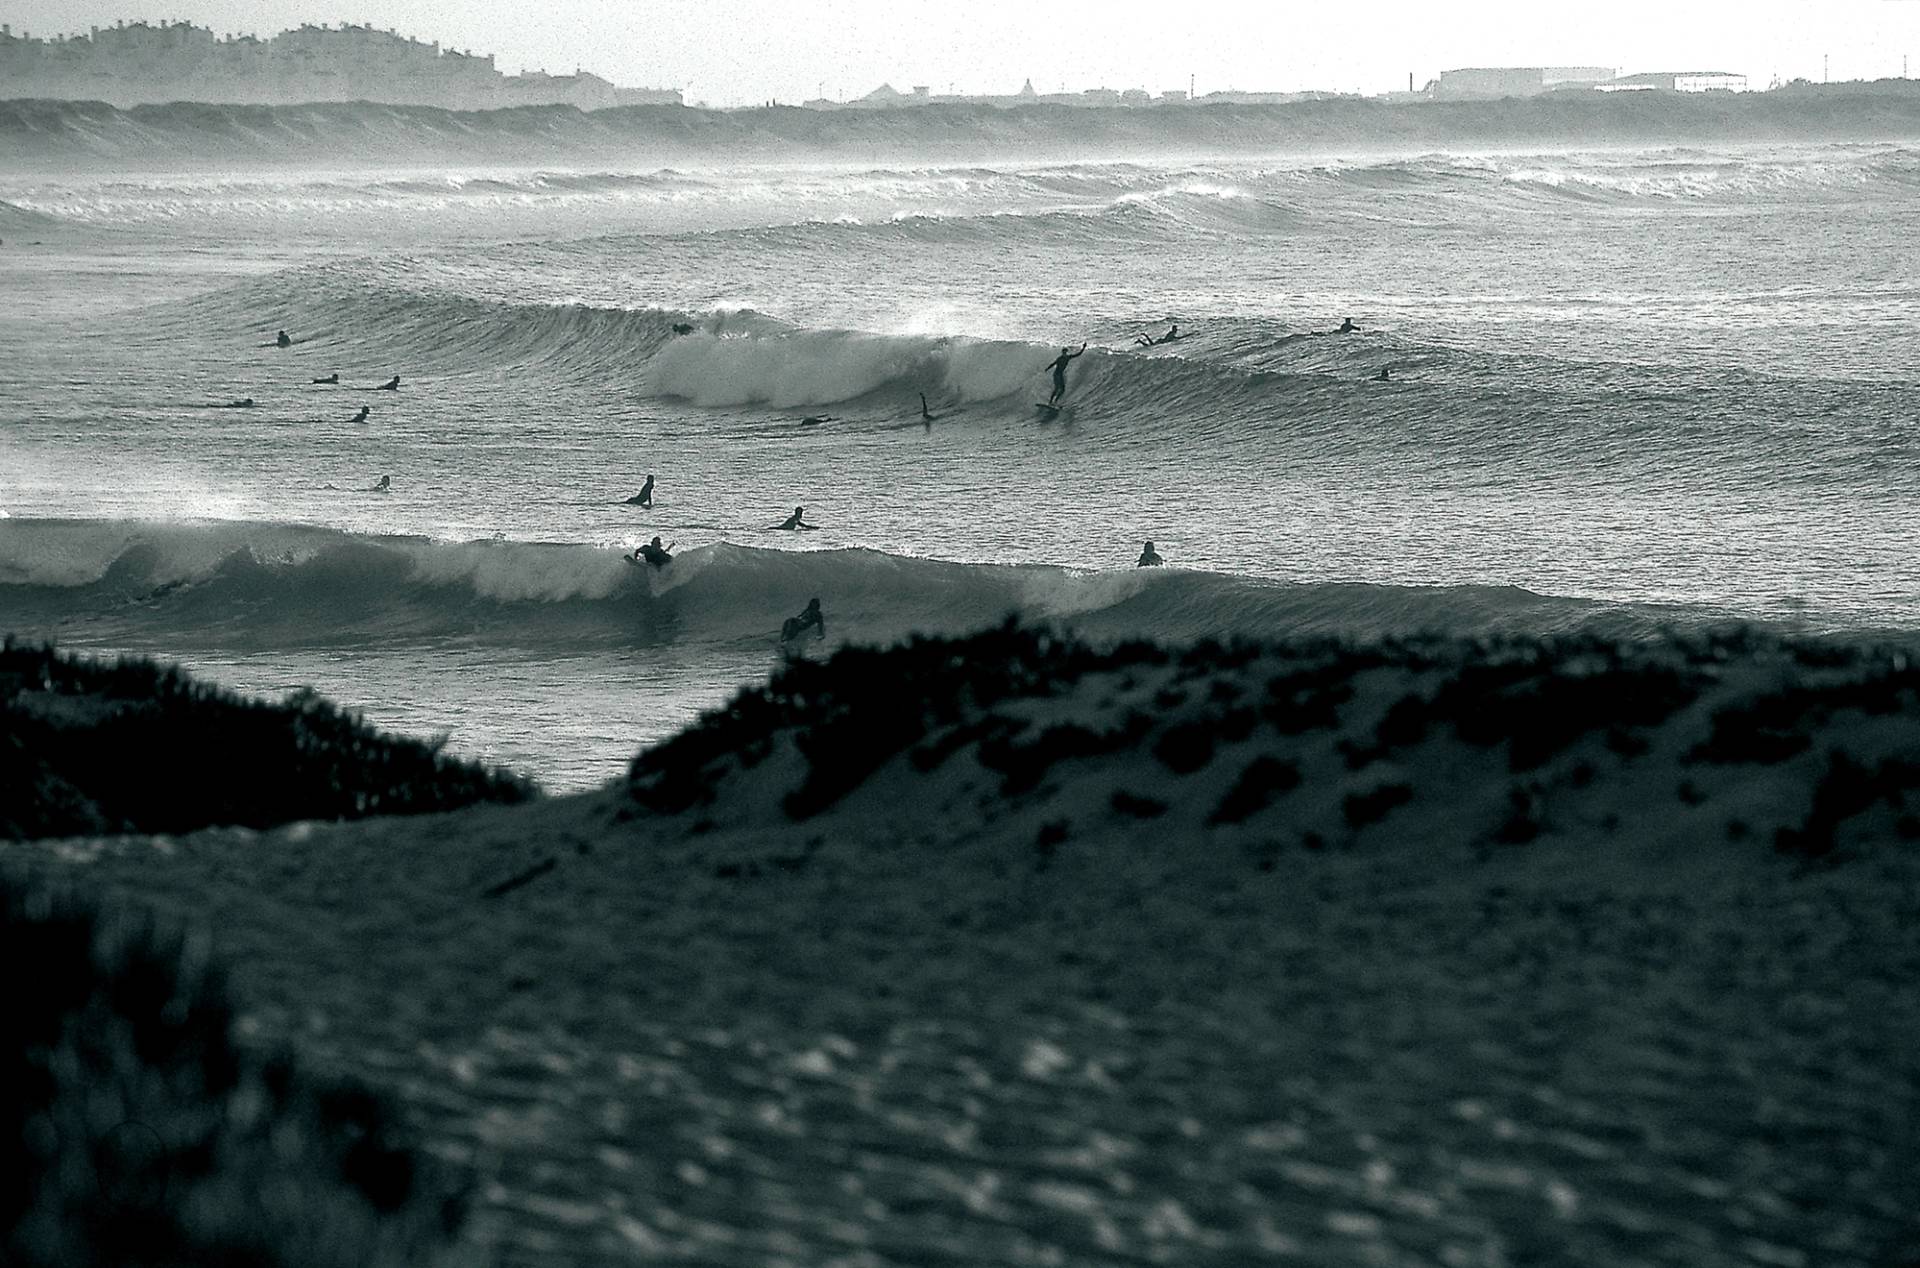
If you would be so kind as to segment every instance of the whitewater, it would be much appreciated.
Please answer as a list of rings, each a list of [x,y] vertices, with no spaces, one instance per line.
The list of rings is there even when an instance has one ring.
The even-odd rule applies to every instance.
[[[308,684],[377,722],[569,788],[589,787],[777,663],[780,621],[820,597],[830,646],[972,630],[1018,612],[1099,638],[1594,632],[1626,637],[1745,624],[1866,641],[1920,630],[1920,566],[1913,560],[1920,407],[1920,149],[1879,143],[991,164],[362,168],[333,153],[322,166],[180,172],[0,172],[0,629],[77,648],[159,654],[242,690],[276,695]],[[1043,415],[1049,360],[1085,341],[1058,418]],[[657,534],[677,556],[657,573],[622,558]],[[1135,340],[1177,322],[1187,338],[1148,349]],[[798,504],[816,532],[771,531]],[[1170,566],[1131,566],[1148,539]],[[651,472],[654,506],[625,504]]]

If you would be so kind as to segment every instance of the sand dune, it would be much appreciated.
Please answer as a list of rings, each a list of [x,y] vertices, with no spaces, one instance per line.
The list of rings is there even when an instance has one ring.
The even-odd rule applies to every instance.
[[[11,856],[208,931],[231,970],[249,1042],[288,1040],[317,1070],[358,1075],[395,1094],[429,1149],[480,1177],[465,1245],[508,1262],[1099,1263],[1118,1262],[1888,1264],[1920,1250],[1914,1208],[1919,870],[1907,808],[1919,673],[1900,655],[1726,639],[1679,644],[1429,644],[1103,652],[1008,631],[806,665],[638,760],[630,789],[445,815],[20,845]]]

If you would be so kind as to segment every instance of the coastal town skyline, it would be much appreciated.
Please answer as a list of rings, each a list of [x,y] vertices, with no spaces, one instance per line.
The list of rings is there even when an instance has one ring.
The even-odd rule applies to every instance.
[[[539,22],[514,21],[472,0],[356,0],[350,11],[313,0],[175,0],[149,5],[99,0],[18,0],[0,6],[0,18],[16,35],[73,36],[120,22],[188,22],[225,34],[265,37],[307,24],[361,24],[493,59],[503,74],[588,74],[625,86],[676,87],[687,104],[722,107],[860,98],[882,84],[906,92],[1011,96],[1029,84],[1041,95],[1103,88],[1143,90],[1151,96],[1187,91],[1390,93],[1424,85],[1445,70],[1476,66],[1594,66],[1634,72],[1717,71],[1744,76],[1755,89],[1776,81],[1893,78],[1910,73],[1910,49],[1920,45],[1920,4],[1907,0],[1849,0],[1817,5],[1798,0],[1690,5],[1685,13],[1634,0],[1594,13],[1555,13],[1550,20],[1506,0],[1448,6],[1377,4],[1362,12],[1214,3],[1183,6],[1176,24],[1162,8],[1101,6],[1067,0],[1036,25],[1023,8],[996,0],[955,10],[926,7],[911,17],[869,0],[790,6],[747,0],[722,12],[697,6],[641,10],[614,0],[553,0]]]

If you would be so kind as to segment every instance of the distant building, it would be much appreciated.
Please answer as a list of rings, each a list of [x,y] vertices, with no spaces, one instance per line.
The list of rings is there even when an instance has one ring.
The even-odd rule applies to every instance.
[[[1744,92],[1748,90],[1747,76],[1714,71],[1644,73],[1620,77],[1598,86],[1602,91],[1658,91],[1695,93],[1717,91]]]
[[[1040,104],[1067,105],[1077,107],[1144,107],[1154,105],[1152,96],[1144,89],[1116,90],[1102,87],[1076,92],[1038,93],[1028,78],[1017,93],[983,95],[933,92],[929,86],[913,86],[911,93],[902,93],[885,83],[863,96],[847,102],[836,102],[819,97],[802,104],[815,109],[874,109],[934,105],[987,105],[1002,108]]]
[[[0,95],[95,100],[123,107],[172,101],[255,104],[362,101],[467,109],[563,104],[585,109],[644,104],[681,104],[679,90],[621,88],[595,75],[501,74],[491,56],[458,52],[365,25],[304,26],[263,40],[247,35],[219,38],[210,30],[185,23],[123,22],[79,36],[35,39],[0,25]]]
[[[1549,91],[1578,88],[1591,88],[1614,79],[1615,69],[1594,67],[1530,67],[1526,68],[1468,68],[1443,71],[1433,86],[1433,96],[1438,99],[1486,99],[1535,96]]]

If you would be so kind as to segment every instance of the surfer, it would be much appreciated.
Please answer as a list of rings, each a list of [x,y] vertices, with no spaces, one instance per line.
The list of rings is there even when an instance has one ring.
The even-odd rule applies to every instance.
[[[337,385],[339,382],[339,375],[337,372],[328,376],[312,379],[313,385]]]
[[[921,406],[921,417],[924,423],[929,424],[936,418],[930,411],[925,393],[921,392],[919,395]]]
[[[366,406],[362,406],[357,415],[350,420],[351,423],[364,423],[368,421],[370,414],[370,407]]]
[[[1066,370],[1069,363],[1085,353],[1087,345],[1083,343],[1082,348],[1075,352],[1063,347],[1060,355],[1048,365],[1047,369],[1053,374],[1053,386],[1049,402],[1050,407],[1063,396],[1066,390]]]
[[[649,473],[642,488],[638,493],[626,500],[626,504],[639,506],[645,508],[652,509],[652,500],[655,481],[653,473]]]
[[[390,476],[383,475],[378,482],[367,491],[373,493],[386,493],[390,492]]]
[[[1357,333],[1357,328],[1350,317],[1345,317],[1340,327],[1339,327],[1332,333],[1342,334],[1353,333]]]
[[[801,421],[801,425],[805,426],[816,425],[834,421],[838,421],[836,416],[822,414],[806,416]]]
[[[283,329],[278,331],[275,342],[275,346],[282,349],[288,348],[292,345],[292,341],[287,331]]]
[[[817,526],[802,523],[804,508],[797,505],[792,514],[782,523],[773,527],[777,530],[812,530]]]
[[[1383,366],[1374,377],[1375,381],[1379,381],[1383,382],[1390,381],[1390,371],[1389,367]]]
[[[1137,567],[1158,566],[1164,563],[1163,558],[1157,553],[1151,540],[1144,541],[1143,550],[1137,562]]]
[[[816,630],[820,636],[824,638],[824,620],[819,598],[813,597],[803,612],[796,616],[788,618],[783,624],[781,631],[781,643],[791,643],[810,629]]]
[[[1184,336],[1179,335],[1179,326],[1175,323],[1170,326],[1169,331],[1163,336],[1156,338],[1149,334],[1143,334],[1136,337],[1136,345],[1150,347],[1176,341]]]
[[[397,391],[400,384],[400,376],[396,375],[386,382],[374,390],[382,390]]]
[[[672,562],[671,550],[676,543],[662,547],[661,537],[656,535],[650,542],[636,549],[633,562],[644,562],[658,568],[663,567]]]
[[[246,397],[226,403],[225,405],[214,406],[214,408],[253,408],[255,404],[254,398]]]
[[[683,336],[693,334],[696,328],[691,324],[686,323],[675,323],[671,328],[673,336]]]

